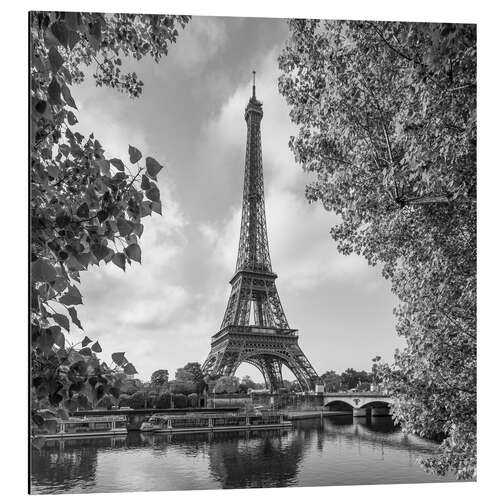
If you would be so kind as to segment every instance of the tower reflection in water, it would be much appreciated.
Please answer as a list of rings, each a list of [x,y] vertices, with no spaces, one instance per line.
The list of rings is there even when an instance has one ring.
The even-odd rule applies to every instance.
[[[419,455],[432,453],[435,445],[394,428],[390,417],[354,418],[347,416],[297,421],[291,430],[250,431],[185,435],[149,434],[131,433],[122,437],[70,440],[48,441],[41,450],[35,450],[32,455],[32,489],[34,493],[101,491],[123,491],[123,478],[134,472],[134,490],[271,487],[404,482],[428,482],[442,479],[426,474],[415,462]],[[141,470],[128,471],[138,459],[141,463]]]

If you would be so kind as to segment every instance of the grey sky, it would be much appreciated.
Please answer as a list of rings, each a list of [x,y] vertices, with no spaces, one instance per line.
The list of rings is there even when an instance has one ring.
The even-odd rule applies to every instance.
[[[126,158],[129,143],[166,165],[159,178],[165,215],[144,219],[145,229],[142,239],[143,264],[128,268],[126,273],[111,264],[82,274],[84,303],[79,312],[88,337],[100,339],[105,360],[115,351],[125,351],[144,380],[157,368],[167,368],[171,374],[189,361],[203,361],[209,350],[210,338],[220,326],[230,288],[228,282],[234,270],[238,243],[246,132],[243,112],[251,92],[251,69],[257,70],[257,97],[264,102],[262,137],[268,231],[272,265],[278,276],[277,285],[290,325],[299,329],[300,345],[320,375],[329,368],[339,372],[349,367],[368,369],[375,354],[391,360],[394,348],[403,344],[395,335],[392,310],[396,302],[379,270],[369,267],[361,257],[339,255],[328,231],[336,219],[319,205],[309,205],[303,195],[307,179],[287,147],[293,130],[286,105],[277,90],[277,56],[287,37],[287,26],[283,20],[194,17],[160,65],[146,58],[133,65],[145,84],[143,96],[136,101],[109,89],[95,88],[91,79],[73,90],[79,109],[80,132],[93,132],[110,155]],[[242,365],[236,375],[251,374],[254,379],[261,379],[251,365]]]

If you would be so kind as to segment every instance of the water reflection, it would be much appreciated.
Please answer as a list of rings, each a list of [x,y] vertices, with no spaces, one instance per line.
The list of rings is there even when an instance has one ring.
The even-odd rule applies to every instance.
[[[294,429],[185,435],[148,434],[132,433],[122,437],[48,441],[40,451],[34,451],[32,457],[32,489],[34,493],[96,492],[228,488],[269,487],[440,481],[444,479],[426,474],[416,463],[417,456],[430,454],[436,449],[434,444],[394,429],[390,417],[356,418],[344,416],[294,422]]]

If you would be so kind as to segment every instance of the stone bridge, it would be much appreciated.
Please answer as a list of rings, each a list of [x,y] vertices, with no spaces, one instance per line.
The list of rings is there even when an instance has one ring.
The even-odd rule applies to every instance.
[[[350,406],[353,412],[353,416],[365,416],[370,413],[374,416],[390,415],[391,411],[390,407],[393,402],[393,398],[389,395],[383,393],[371,392],[339,392],[335,393],[323,393],[323,405],[330,407],[335,406],[339,403]]]

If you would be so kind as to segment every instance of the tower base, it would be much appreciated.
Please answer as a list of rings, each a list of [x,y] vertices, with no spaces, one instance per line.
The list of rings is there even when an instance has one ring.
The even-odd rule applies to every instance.
[[[303,391],[313,391],[318,380],[318,376],[298,344],[297,330],[255,326],[227,326],[212,337],[211,350],[202,368],[205,374],[215,376],[233,376],[240,365],[244,362],[254,365],[261,371],[267,387],[273,392],[283,387],[282,366],[286,366],[294,374]]]

